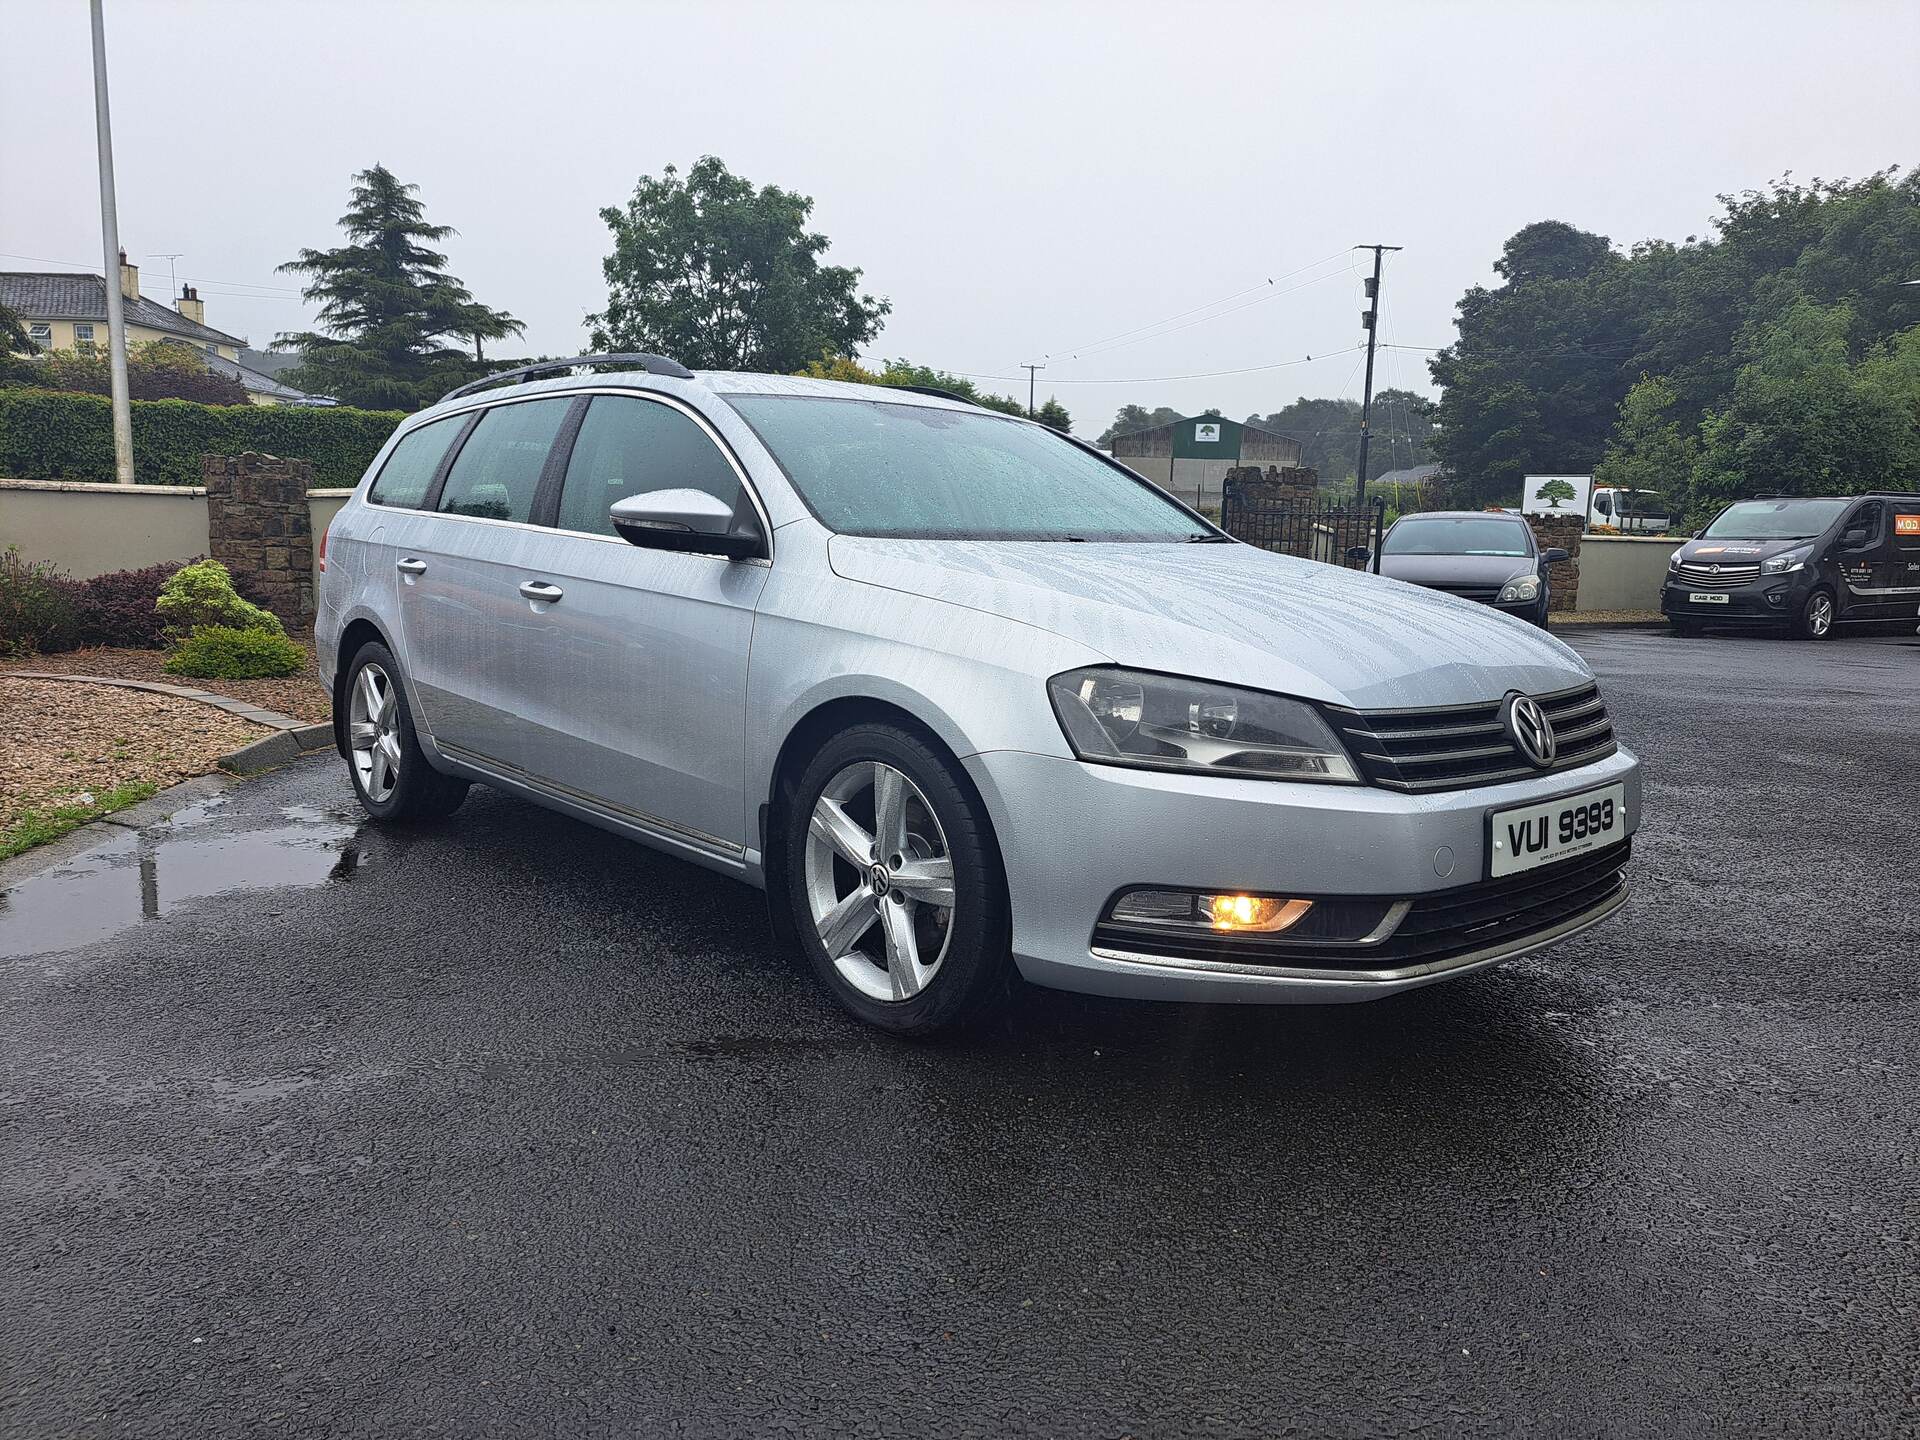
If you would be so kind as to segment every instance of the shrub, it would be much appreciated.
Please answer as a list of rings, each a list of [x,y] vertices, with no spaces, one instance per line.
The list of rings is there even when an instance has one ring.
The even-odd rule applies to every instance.
[[[112,572],[76,583],[78,638],[80,644],[152,649],[162,648],[165,642],[164,622],[156,607],[165,583],[188,562],[174,561],[134,570]]]
[[[247,405],[247,392],[239,380],[212,370],[198,352],[182,343],[153,341],[130,347],[128,357],[129,396],[136,400],[180,399],[211,405]],[[111,386],[109,357],[104,347],[91,350],[57,350],[38,356],[21,371],[16,367],[14,383],[32,385],[51,390],[109,395]]]
[[[304,649],[281,634],[255,629],[240,629],[219,625],[206,625],[198,628],[169,658],[164,669],[171,673],[201,678],[246,679],[286,676],[300,671],[308,661]]]
[[[131,406],[136,473],[142,484],[201,485],[203,455],[236,455],[249,450],[312,463],[316,488],[353,487],[403,416],[400,412],[286,406],[208,405],[181,400],[135,400]],[[16,478],[111,482],[115,479],[110,401],[103,396],[25,388],[0,388],[0,475]]]
[[[180,642],[205,626],[266,633],[284,638],[284,626],[274,614],[242,598],[235,590],[229,570],[219,561],[205,560],[179,568],[161,587],[155,606],[158,617],[164,622],[163,636],[169,641]]]
[[[74,649],[80,643],[76,585],[47,564],[23,561],[16,547],[9,546],[0,556],[0,655],[16,657]]]

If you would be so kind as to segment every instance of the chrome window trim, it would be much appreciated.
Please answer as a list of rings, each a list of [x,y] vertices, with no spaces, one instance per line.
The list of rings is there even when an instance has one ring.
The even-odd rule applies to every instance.
[[[763,530],[770,555],[744,563],[771,564],[775,532],[765,503],[737,454],[702,412],[676,396],[637,387],[597,385],[494,398],[476,397],[474,402],[435,415],[413,429],[423,429],[426,425],[505,405],[540,400],[601,395],[638,398],[665,405],[687,416],[704,432],[736,474],[743,493],[750,498]],[[544,534],[570,536],[624,545],[631,543],[616,535],[612,536],[520,521],[503,520],[414,507],[383,504],[370,499],[372,483],[379,470],[372,470],[363,479],[360,503],[370,509],[449,520],[526,529]],[[740,563],[718,555],[704,557],[726,563]],[[404,435],[396,433],[393,442],[395,446]],[[565,471],[560,478],[564,488]]]

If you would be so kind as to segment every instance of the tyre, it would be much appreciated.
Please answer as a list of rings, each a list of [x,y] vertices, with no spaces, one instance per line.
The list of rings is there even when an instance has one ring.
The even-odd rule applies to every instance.
[[[955,766],[920,735],[897,725],[867,722],[830,739],[805,766],[784,809],[785,889],[794,928],[817,977],[839,1004],[861,1020],[899,1036],[927,1035],[962,1025],[1005,999],[1011,977],[1008,908],[1000,858],[984,809]]]
[[[1833,595],[1825,589],[1815,589],[1808,596],[1794,617],[1791,631],[1796,639],[1823,640],[1831,634],[1836,616]]]
[[[400,666],[384,645],[371,641],[355,653],[345,683],[349,773],[358,799],[368,814],[379,820],[426,818],[448,816],[460,806],[469,790],[469,781],[440,773],[430,765],[419,744],[400,677]]]

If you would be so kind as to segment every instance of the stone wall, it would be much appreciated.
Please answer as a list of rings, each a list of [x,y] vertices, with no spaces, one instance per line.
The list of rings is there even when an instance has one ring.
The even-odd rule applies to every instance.
[[[202,464],[208,514],[209,555],[228,567],[240,592],[272,611],[294,631],[310,622],[314,612],[312,563],[313,541],[308,495],[314,469],[309,462],[247,452],[236,457],[206,456]]]
[[[1565,550],[1571,558],[1549,567],[1548,576],[1552,593],[1550,612],[1571,611],[1577,608],[1580,556],[1584,518],[1579,515],[1529,515],[1525,517],[1535,536],[1539,549],[1559,548]]]
[[[1263,470],[1257,466],[1244,466],[1231,469],[1226,474],[1226,482],[1235,486],[1240,497],[1249,503],[1263,505],[1317,505],[1319,501],[1319,476],[1313,467],[1290,466],[1278,467],[1269,465]]]

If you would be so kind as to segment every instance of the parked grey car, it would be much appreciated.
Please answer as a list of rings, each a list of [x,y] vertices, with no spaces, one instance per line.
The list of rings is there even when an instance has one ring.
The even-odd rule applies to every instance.
[[[1245,547],[1093,449],[1037,425],[932,393],[758,375],[691,372],[658,357],[626,357],[627,367],[462,391],[404,423],[334,520],[324,543],[317,639],[342,753],[363,806],[378,819],[449,814],[477,780],[766,889],[773,918],[847,1010],[892,1032],[930,1032],[1006,999],[1012,978],[1109,995],[1234,1002],[1355,1001],[1457,976],[1574,934],[1618,908],[1642,798],[1638,761],[1619,745],[1590,671],[1560,642],[1434,590]]]

